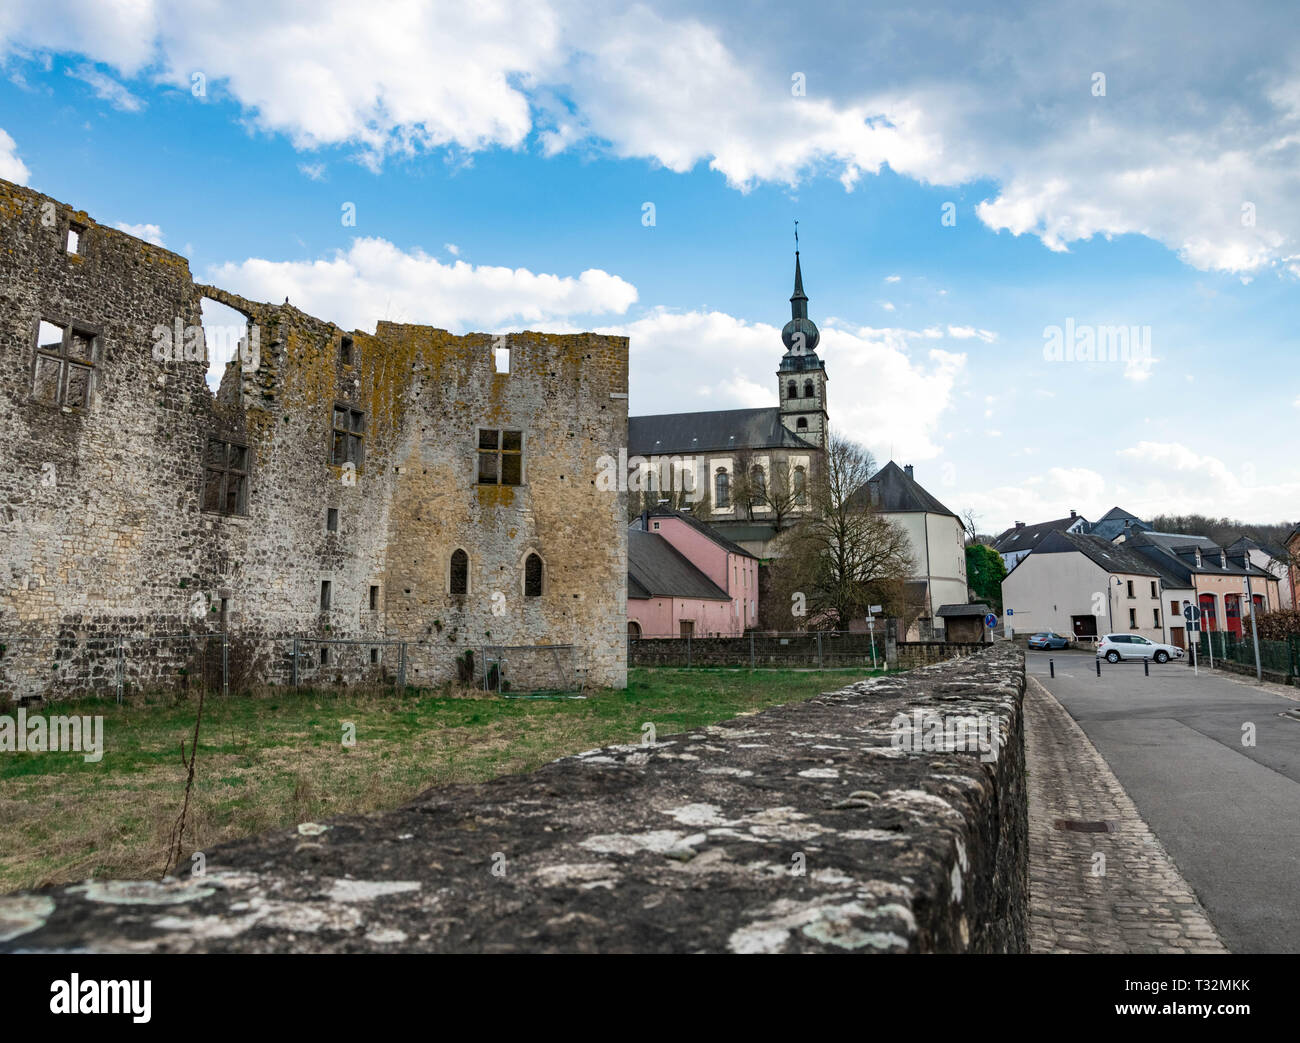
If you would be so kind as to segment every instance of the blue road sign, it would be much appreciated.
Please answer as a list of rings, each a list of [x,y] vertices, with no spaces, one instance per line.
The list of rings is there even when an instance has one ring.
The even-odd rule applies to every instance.
[[[997,615],[990,613],[983,618],[987,627],[994,628],[997,624]]]

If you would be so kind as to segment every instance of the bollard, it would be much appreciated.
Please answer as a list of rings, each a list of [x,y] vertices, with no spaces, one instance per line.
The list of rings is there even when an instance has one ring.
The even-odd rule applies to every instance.
[[[1149,671],[1150,659],[1145,657],[1144,658],[1144,675],[1149,677]]]
[[[1101,673],[1101,661],[1100,657],[1097,657],[1096,662],[1096,674],[1100,679]]]
[[[1054,659],[1049,657],[1049,673],[1050,677],[1054,678]]]

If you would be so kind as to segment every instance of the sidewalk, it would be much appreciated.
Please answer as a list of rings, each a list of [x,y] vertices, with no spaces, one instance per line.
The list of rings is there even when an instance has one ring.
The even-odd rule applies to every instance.
[[[1029,773],[1029,806],[1031,902],[1030,942],[1033,952],[1084,953],[1227,953],[1193,892],[1088,738],[1059,703],[1036,679],[1029,677],[1025,696],[1026,754]],[[1059,820],[1109,823],[1114,832],[1077,832],[1056,828]]]

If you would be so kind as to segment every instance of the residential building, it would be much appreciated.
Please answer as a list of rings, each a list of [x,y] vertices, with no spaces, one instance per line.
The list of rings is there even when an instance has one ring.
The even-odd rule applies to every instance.
[[[699,521],[688,512],[661,508],[645,512],[629,526],[632,533],[647,533],[671,548],[697,575],[687,574],[675,556],[667,554],[658,542],[636,539],[637,554],[635,560],[629,550],[628,631],[630,635],[649,637],[680,636],[686,623],[691,633],[714,636],[738,636],[757,624],[759,609],[759,558],[724,536],[715,528]]]
[[[1240,637],[1249,629],[1247,586],[1256,611],[1267,611],[1280,605],[1280,585],[1276,576],[1251,562],[1248,554],[1233,555],[1207,537],[1144,531],[1133,533],[1117,546],[1130,548],[1161,569],[1177,576],[1179,581],[1179,604],[1188,601],[1199,606],[1202,630],[1226,631]]]
[[[1043,537],[1052,531],[1087,532],[1089,522],[1072,508],[1068,517],[1027,525],[1022,521],[1016,521],[1013,527],[1004,531],[993,542],[992,547],[1002,558],[1008,573],[1024,557],[1032,551]]]
[[[1134,515],[1116,506],[1106,513],[1096,522],[1090,524],[1085,531],[1089,534],[1110,541],[1123,534],[1134,529],[1150,529],[1149,525]]]
[[[1286,557],[1290,588],[1292,595],[1292,607],[1300,609],[1300,526],[1297,526],[1288,536],[1285,543]]]
[[[1244,535],[1227,547],[1229,554],[1235,556],[1248,555],[1251,563],[1275,576],[1278,580],[1279,587],[1277,607],[1288,609],[1296,606],[1288,552],[1283,549],[1262,545],[1250,537]]]
[[[944,605],[966,605],[970,601],[966,569],[964,526],[958,517],[916,481],[912,464],[901,467],[891,460],[868,481],[865,490],[853,495],[856,502],[866,502],[907,534],[915,564],[912,576],[912,589],[921,614],[906,636],[919,637],[942,636],[944,617],[937,612]]]
[[[1167,639],[1165,614],[1162,603],[1161,574],[1151,562],[1123,544],[1115,544],[1094,535],[1056,530],[1043,537],[1032,553],[1021,559],[1002,583],[1004,612],[1009,608],[1015,633],[1052,631],[1090,643],[1105,632],[1132,633],[1163,643]]]

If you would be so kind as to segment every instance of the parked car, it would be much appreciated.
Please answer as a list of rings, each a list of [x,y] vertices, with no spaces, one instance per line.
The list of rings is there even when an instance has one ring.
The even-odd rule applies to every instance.
[[[1043,632],[1032,635],[1028,640],[1027,645],[1028,649],[1064,649],[1070,646],[1070,639],[1053,632]]]
[[[1181,659],[1185,654],[1184,650],[1173,645],[1156,643],[1140,636],[1128,634],[1108,634],[1102,636],[1097,647],[1097,658],[1104,658],[1112,664],[1129,659],[1151,659],[1158,663],[1165,663],[1172,659]]]

